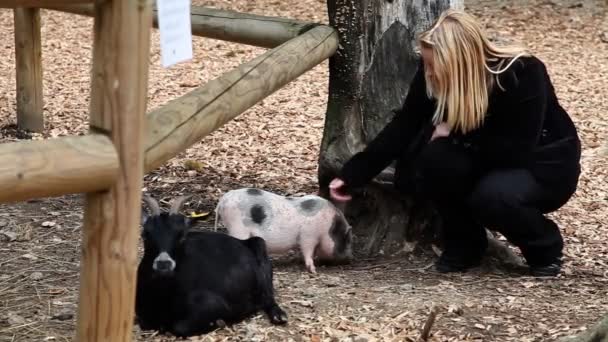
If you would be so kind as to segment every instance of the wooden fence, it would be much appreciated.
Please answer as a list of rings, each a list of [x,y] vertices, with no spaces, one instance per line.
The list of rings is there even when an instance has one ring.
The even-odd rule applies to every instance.
[[[85,192],[85,200],[77,325],[77,341],[132,341],[132,336],[137,260],[137,243],[139,235],[143,175],[159,166],[288,83],[334,54],[338,47],[338,32],[327,26],[285,19],[196,7],[192,7],[191,23],[194,35],[270,48],[267,52],[147,114],[148,66],[151,28],[158,27],[153,0],[0,0],[0,8],[14,8],[17,80],[17,113],[19,127],[40,132],[43,127],[42,69],[41,60],[40,9],[50,9],[94,17],[93,60],[91,83],[90,130],[88,135],[0,144],[0,203]]]

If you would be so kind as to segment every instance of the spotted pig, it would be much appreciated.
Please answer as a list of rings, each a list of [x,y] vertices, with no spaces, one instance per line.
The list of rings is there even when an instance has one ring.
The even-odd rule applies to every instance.
[[[352,261],[352,228],[341,211],[329,201],[316,195],[309,195],[298,197],[286,197],[267,191],[255,188],[244,188],[226,192],[220,199],[215,210],[215,229],[217,230],[218,222],[223,223],[230,235],[239,239],[245,239],[255,236],[264,238],[269,254],[278,255],[299,247],[307,269],[310,273],[316,273],[314,258],[329,262],[340,263]]]

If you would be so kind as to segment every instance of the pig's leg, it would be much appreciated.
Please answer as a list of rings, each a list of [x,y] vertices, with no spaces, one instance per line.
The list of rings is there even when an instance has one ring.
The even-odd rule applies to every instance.
[[[316,271],[314,263],[314,254],[318,241],[314,236],[310,235],[303,234],[300,239],[300,249],[304,259],[305,265],[307,269],[310,273],[316,274]]]

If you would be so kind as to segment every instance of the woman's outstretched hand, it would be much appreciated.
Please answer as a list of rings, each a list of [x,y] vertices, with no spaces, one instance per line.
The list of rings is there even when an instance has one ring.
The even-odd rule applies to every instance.
[[[330,197],[334,200],[341,202],[345,202],[351,200],[352,196],[345,193],[344,194],[344,189],[342,189],[345,184],[344,181],[338,178],[334,178],[329,185],[330,195]]]
[[[445,137],[449,136],[450,132],[449,126],[445,123],[443,122],[436,126],[431,138],[431,141],[439,137]]]

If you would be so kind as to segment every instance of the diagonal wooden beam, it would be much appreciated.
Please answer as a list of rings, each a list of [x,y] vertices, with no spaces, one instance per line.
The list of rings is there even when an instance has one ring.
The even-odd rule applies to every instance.
[[[171,101],[147,115],[147,130],[145,156],[145,172],[153,170],[240,114],[274,92],[334,54],[338,47],[338,36],[335,30],[326,26],[318,26],[234,69],[181,97]]]

